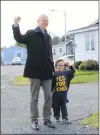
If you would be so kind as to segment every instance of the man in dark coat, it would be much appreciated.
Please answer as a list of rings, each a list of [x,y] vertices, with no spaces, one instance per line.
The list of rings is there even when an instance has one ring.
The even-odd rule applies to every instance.
[[[30,86],[31,84],[30,91],[31,99],[30,103],[31,117],[32,125],[33,129],[38,130],[39,130],[38,120],[39,116],[38,107],[38,103],[39,93],[41,85],[42,85],[44,93],[44,97],[45,101],[44,100],[43,115],[44,125],[46,125],[51,128],[55,128],[54,124],[52,123],[50,119],[51,115],[51,107],[52,103],[51,92],[52,74],[53,76],[54,67],[52,55],[52,51],[51,38],[48,33],[46,29],[48,25],[48,17],[45,15],[40,15],[37,22],[38,22],[38,27],[37,27],[33,30],[29,30],[25,33],[27,34],[22,35],[20,31],[19,24],[21,18],[19,17],[15,17],[14,22],[14,23],[12,26],[14,38],[17,42],[24,44],[26,44],[27,52],[27,58],[25,67],[24,72],[24,77],[28,77],[30,80]]]

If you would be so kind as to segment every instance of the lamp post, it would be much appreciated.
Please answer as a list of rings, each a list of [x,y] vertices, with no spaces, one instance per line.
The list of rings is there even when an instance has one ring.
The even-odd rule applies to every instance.
[[[65,30],[65,46],[66,44],[66,10],[63,11],[59,10],[51,10],[52,12],[57,11],[63,12],[64,16],[64,20]]]
[[[63,12],[64,16],[64,20],[65,30],[65,47],[66,45],[66,10],[62,11],[63,10],[51,10],[52,12],[57,11]],[[74,40],[74,42],[74,64],[75,62],[75,47],[76,45]]]
[[[65,47],[66,45],[66,11],[64,9],[64,15],[65,27]]]

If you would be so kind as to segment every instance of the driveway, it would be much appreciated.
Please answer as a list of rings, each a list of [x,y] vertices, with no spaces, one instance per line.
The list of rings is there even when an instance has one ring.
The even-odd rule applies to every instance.
[[[71,85],[68,96],[69,100],[68,107],[69,120],[73,123],[68,125],[63,125],[62,121],[59,123],[55,123],[57,129],[53,130],[48,128],[43,125],[42,116],[42,110],[44,101],[44,97],[43,92],[41,87],[41,89],[39,97],[39,106],[40,118],[39,123],[40,127],[40,131],[35,132],[37,131],[32,130],[30,120],[30,105],[29,107],[30,99],[30,90],[29,86],[14,86],[13,83],[13,79],[18,75],[22,73],[23,71],[24,66],[4,66],[6,67],[1,67],[1,133],[4,134],[98,134],[98,130],[91,129],[85,126],[80,125],[80,121],[85,117],[91,115],[91,113],[96,112],[98,109],[98,84],[96,83],[81,84],[77,84]]]

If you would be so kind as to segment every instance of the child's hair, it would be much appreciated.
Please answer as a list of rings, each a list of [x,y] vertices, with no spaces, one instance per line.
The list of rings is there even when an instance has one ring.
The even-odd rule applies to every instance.
[[[55,62],[55,67],[57,67],[58,62],[63,61],[65,65],[65,63],[63,59],[60,59]]]

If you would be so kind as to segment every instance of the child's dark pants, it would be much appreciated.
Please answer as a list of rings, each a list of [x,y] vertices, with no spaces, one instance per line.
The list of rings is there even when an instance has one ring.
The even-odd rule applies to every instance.
[[[53,95],[52,99],[53,101],[53,107],[54,117],[56,118],[60,118],[60,109],[62,114],[62,119],[64,119],[68,116],[66,104],[66,92],[55,92]]]

